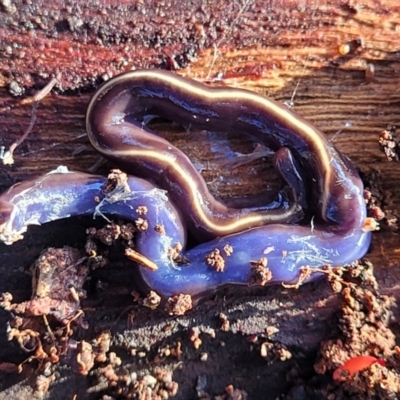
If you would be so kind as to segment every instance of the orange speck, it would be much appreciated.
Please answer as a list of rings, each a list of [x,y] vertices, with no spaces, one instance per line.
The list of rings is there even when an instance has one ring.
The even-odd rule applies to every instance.
[[[366,369],[367,369],[374,364],[378,363],[383,366],[386,366],[385,360],[373,356],[369,356],[363,355],[365,356],[358,356],[351,358],[345,362],[342,366],[338,367],[333,373],[333,379],[336,381],[340,381],[345,380],[349,377],[353,377],[357,373]]]
[[[376,220],[376,219],[369,217],[367,217],[364,222],[362,229],[365,232],[376,231],[380,230],[379,225],[379,224]]]

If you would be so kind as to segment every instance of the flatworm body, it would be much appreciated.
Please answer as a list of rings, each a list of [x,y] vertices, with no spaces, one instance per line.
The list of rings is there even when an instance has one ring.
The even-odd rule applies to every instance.
[[[59,170],[13,187],[0,196],[0,239],[8,245],[21,238],[29,224],[40,224],[74,215],[107,214],[135,220],[138,207],[147,206],[147,230],[136,234],[136,251],[157,266],[156,272],[141,266],[141,274],[150,288],[165,296],[183,293],[198,297],[227,284],[245,284],[251,281],[252,265],[262,259],[272,275],[267,283],[296,283],[302,268],[346,265],[363,256],[368,250],[371,234],[363,230],[366,215],[362,183],[356,171],[347,158],[340,154],[321,132],[282,105],[252,92],[230,88],[213,88],[162,71],[137,71],[121,75],[104,84],[93,97],[87,111],[87,128],[90,141],[99,152],[141,178],[129,177],[126,184],[110,193],[104,191],[106,178],[81,173]],[[162,116],[182,125],[216,131],[241,131],[276,151],[274,164],[286,185],[273,203],[257,208],[233,209],[212,197],[205,183],[190,161],[181,151],[146,127],[146,121],[154,115]],[[182,257],[188,261],[183,265],[176,265],[170,251],[178,245],[182,248]],[[186,249],[187,228],[200,240],[200,244],[191,249]],[[213,268],[212,254],[217,254],[225,268]],[[312,217],[301,224],[303,212]]]
[[[3,221],[1,239],[9,244],[21,238],[27,228],[27,224],[42,224],[51,221],[78,215],[109,215],[134,220],[139,217],[145,218],[148,224],[146,231],[136,233],[136,250],[159,267],[155,272],[141,266],[141,273],[148,286],[162,295],[169,296],[179,293],[189,294],[197,298],[226,284],[247,284],[251,277],[251,262],[266,257],[268,261],[268,267],[272,272],[272,278],[269,283],[294,283],[298,278],[300,269],[305,266],[314,267],[325,265],[345,265],[362,256],[369,242],[369,235],[361,231],[344,236],[316,229],[312,233],[309,227],[274,224],[251,229],[237,234],[228,235],[202,244],[182,253],[189,263],[177,267],[170,256],[170,250],[180,243],[185,250],[186,238],[186,230],[179,212],[168,198],[167,193],[145,180],[129,176],[126,186],[117,188],[114,192],[104,195],[104,189],[107,179],[103,177],[59,169],[37,179],[14,186],[0,197],[0,205]],[[219,272],[206,262],[207,256],[217,248],[226,264],[223,272]],[[136,210],[144,206],[148,209],[144,216]],[[228,245],[233,249],[230,255],[225,254],[224,249]],[[157,226],[163,226],[165,233],[159,233]]]

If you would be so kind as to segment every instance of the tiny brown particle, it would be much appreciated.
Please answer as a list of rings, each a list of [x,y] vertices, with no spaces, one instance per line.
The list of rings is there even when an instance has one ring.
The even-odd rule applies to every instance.
[[[154,291],[150,291],[149,293],[143,301],[143,305],[149,308],[154,310],[155,309],[159,306],[161,301],[161,297],[155,292]]]
[[[360,51],[364,48],[364,45],[361,39],[355,39],[345,43],[341,44],[338,48],[338,52],[342,55],[346,55],[350,53],[353,54]]]
[[[107,245],[112,245],[119,237],[121,232],[121,228],[118,224],[110,223],[112,224],[108,224],[102,228],[97,230],[95,234],[95,238],[99,240],[103,243]]]
[[[230,322],[228,321],[226,321],[222,323],[221,328],[222,331],[228,332],[230,328]]]
[[[225,268],[225,261],[221,255],[219,249],[216,249],[210,253],[206,256],[206,263],[211,266],[218,272],[223,272]]]
[[[201,24],[197,23],[193,25],[195,26],[194,27],[197,33],[201,35],[199,36],[204,36],[206,35],[205,32],[204,26]]]
[[[211,328],[208,328],[203,332],[209,335],[212,339],[215,339],[216,335],[216,334],[215,330]]]
[[[181,252],[183,248],[182,244],[178,242],[175,246],[175,250],[178,252]]]
[[[270,337],[275,334],[279,332],[279,328],[278,328],[274,326],[268,326],[265,328],[265,332],[268,337]]]
[[[304,282],[305,281],[310,278],[311,275],[315,272],[321,272],[321,270],[314,269],[309,267],[310,266],[305,266],[300,268],[300,273],[296,283],[290,284],[286,284],[282,283],[282,286],[289,289],[298,289]]]
[[[89,236],[86,241],[85,246],[85,250],[89,257],[96,257],[97,255],[97,245],[94,241],[91,236]]]
[[[172,324],[169,323],[167,324],[162,328],[163,332],[168,332],[172,330]]]
[[[133,224],[132,223],[128,223],[126,224],[122,224],[120,227],[120,234],[121,238],[125,240],[130,241],[132,240],[134,236],[135,228]]]
[[[223,313],[220,313],[219,317],[222,324],[221,325],[221,330],[226,332],[229,331],[230,325],[230,323],[227,316]]]
[[[196,338],[193,342],[193,346],[196,350],[199,349],[202,343],[202,340],[200,338]]]
[[[162,235],[165,235],[165,229],[164,225],[158,224],[156,226],[155,224],[154,230],[158,233]]]
[[[199,338],[200,333],[200,329],[198,327],[194,327],[190,330],[189,335],[189,340],[193,342],[198,338]]]
[[[40,398],[44,398],[46,393],[47,393],[51,383],[55,380],[55,378],[54,374],[52,374],[48,376],[42,375],[37,376],[34,386],[34,396]]]
[[[264,267],[264,268],[267,267],[268,263],[268,259],[265,257],[260,258],[258,261],[250,261],[250,264],[253,265]]]
[[[379,144],[381,149],[385,154],[389,162],[390,161],[398,161],[400,153],[400,137],[394,137],[396,130],[396,126],[388,126],[388,128],[381,132],[379,138]]]
[[[362,229],[365,232],[376,231],[380,229],[379,227],[379,223],[373,218],[372,218],[369,217],[365,219]]]
[[[249,285],[258,285],[265,286],[273,278],[271,270],[267,266],[268,262],[267,258],[263,257],[256,261],[252,261],[250,262],[252,266],[251,271],[250,269]]]
[[[1,295],[0,303],[0,307],[1,307],[7,311],[10,311],[13,298],[13,297],[10,293],[6,292]]]
[[[177,382],[173,381],[167,384],[166,383],[167,390],[168,388],[168,393],[170,397],[175,397],[177,395],[179,387],[179,384]]]
[[[266,358],[271,347],[271,343],[267,342],[263,342],[260,348],[260,353],[261,357]]]
[[[225,395],[215,397],[215,400],[245,400],[249,397],[245,391],[239,389],[235,389],[233,385],[228,385],[225,389]]]
[[[233,252],[233,248],[230,244],[226,244],[223,249],[226,256],[230,256]]]
[[[78,352],[76,357],[76,361],[78,366],[77,369],[79,373],[83,375],[87,375],[92,368],[94,364],[95,358],[92,347],[89,342],[83,341],[79,344]]]
[[[174,247],[168,249],[168,254],[171,259],[176,263],[181,265],[186,264],[190,261],[186,258],[187,257],[181,255],[181,252],[183,248],[181,243],[178,242]]]
[[[121,365],[122,363],[122,362],[121,358],[117,356],[115,352],[110,352],[109,355],[109,361],[110,363],[113,367],[117,367]]]
[[[171,350],[168,348],[167,348],[163,350],[162,353],[164,357],[169,357],[171,354]]]
[[[136,209],[136,213],[140,215],[146,215],[148,211],[148,208],[145,206],[140,206]]]
[[[79,302],[79,295],[74,287],[70,287],[70,298],[75,301],[78,302]]]
[[[279,349],[278,353],[280,361],[283,361],[288,360],[292,358],[292,353],[287,349],[283,347]]]
[[[179,340],[176,344],[176,346],[170,349],[171,351],[171,355],[177,358],[177,359],[181,359],[183,353],[182,350],[182,345],[180,341]]]
[[[93,342],[94,344],[95,361],[98,362],[105,362],[106,360],[106,353],[108,353],[110,349],[111,337],[111,335],[109,331],[104,331],[106,332],[102,332],[99,336],[95,338]]]
[[[248,338],[249,342],[253,344],[257,342],[258,340],[258,336],[254,334],[250,335]]]
[[[351,50],[351,48],[349,44],[341,44],[338,48],[338,52],[342,55],[348,54]]]
[[[104,186],[103,191],[106,195],[111,195],[112,197],[112,193],[115,189],[120,188],[124,188],[128,190],[129,191],[130,190],[128,185],[127,182],[128,179],[126,174],[121,171],[117,169],[114,169],[110,171],[110,173],[107,178],[107,181]]]
[[[138,231],[144,232],[145,231],[148,229],[148,221],[145,219],[141,218],[137,218],[135,221],[135,225]]]
[[[373,205],[368,208],[368,214],[374,219],[378,221],[380,221],[384,219],[386,215],[384,211],[380,207],[376,205]]]
[[[184,315],[188,310],[192,309],[192,300],[190,295],[180,294],[172,297],[168,298],[166,306],[166,310],[169,314],[170,315]]]

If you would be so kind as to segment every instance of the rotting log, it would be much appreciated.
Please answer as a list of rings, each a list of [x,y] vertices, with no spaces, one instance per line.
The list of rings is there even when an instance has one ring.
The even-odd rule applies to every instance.
[[[85,136],[84,115],[90,96],[102,80],[133,68],[163,68],[216,85],[233,85],[265,93],[279,101],[293,102],[295,111],[317,125],[364,174],[376,170],[383,197],[383,208],[399,216],[400,194],[400,163],[388,162],[378,146],[379,133],[389,125],[399,125],[400,81],[400,7],[397,1],[365,1],[361,7],[357,3],[336,1],[325,2],[271,1],[253,1],[233,2],[220,1],[124,2],[112,0],[85,4],[55,0],[51,2],[1,2],[0,7],[0,124],[1,128],[0,145],[7,147],[21,136],[31,121],[32,109],[30,105],[18,106],[19,99],[35,93],[54,76],[60,80],[54,91],[39,103],[34,130],[16,152],[13,166],[0,166],[0,186],[2,190],[23,179],[34,177],[61,164],[86,172],[99,160]],[[218,342],[225,342],[225,348],[212,343],[203,350],[213,354],[207,363],[198,362],[198,354],[189,349],[178,377],[181,389],[177,398],[194,398],[193,389],[199,376],[207,375],[212,394],[222,393],[225,386],[231,383],[245,389],[254,400],[267,386],[272,399],[287,390],[285,380],[281,378],[290,366],[269,368],[261,359],[249,364],[249,342],[236,332],[252,335],[261,335],[267,325],[280,327],[273,340],[311,352],[329,335],[333,318],[339,307],[339,301],[324,282],[302,286],[298,291],[276,288],[227,290],[183,317],[171,319],[161,313],[135,309],[136,319],[132,329],[124,333],[126,341],[131,340],[142,347],[182,340],[189,348],[187,330],[194,326],[219,328],[218,314],[223,311],[232,322],[230,331],[217,334]],[[0,245],[1,292],[12,291],[19,301],[30,297],[30,277],[24,271],[46,246],[82,245],[89,220],[76,220],[33,229],[24,241],[11,246]],[[240,169],[224,170],[224,179],[218,179],[220,159],[210,151],[210,145],[181,134],[176,136],[176,143],[185,151],[202,162],[205,177],[214,193],[222,197],[256,193],[265,188],[265,166],[261,163]],[[117,321],[112,333],[122,334],[127,327],[126,318],[118,319],[121,312],[131,304],[131,267],[121,260],[95,278],[108,281],[103,296],[90,297],[84,306],[96,310],[87,313],[92,329],[109,329]],[[398,235],[383,224],[380,231],[375,234],[368,258],[374,265],[381,292],[399,297],[400,249]],[[87,381],[72,374],[66,382],[54,385],[53,394],[62,393],[84,395]],[[9,360],[17,350],[1,335],[0,360]],[[3,395],[8,396],[12,387],[2,379]],[[238,140],[236,150],[249,151],[244,140]],[[112,165],[104,163],[96,172],[105,173]],[[1,311],[1,323],[4,327],[9,316]],[[22,398],[25,388],[21,385],[16,389]],[[166,334],[162,328],[169,324],[171,328]]]

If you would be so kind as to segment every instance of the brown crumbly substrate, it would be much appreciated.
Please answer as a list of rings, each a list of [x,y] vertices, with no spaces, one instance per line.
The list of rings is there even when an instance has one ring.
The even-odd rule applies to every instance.
[[[17,315],[21,315],[32,320],[36,317],[45,315],[47,318],[51,318],[65,325],[80,312],[80,299],[86,297],[86,293],[83,286],[89,271],[87,260],[79,251],[70,247],[66,247],[62,249],[50,248],[42,252],[37,260],[31,267],[33,292],[31,300],[18,304],[12,304],[12,295],[8,293],[3,293],[1,305],[4,309]]]
[[[399,230],[399,223],[397,207],[392,201],[391,194],[383,190],[381,186],[382,179],[379,171],[374,170],[362,177],[365,184],[364,196],[367,207],[368,217],[372,218],[378,222],[380,229],[396,232]]]
[[[75,328],[85,328],[86,324],[82,318],[84,314],[80,305],[80,300],[86,296],[83,286],[89,272],[88,257],[82,256],[81,251],[68,247],[61,249],[50,248],[42,252],[38,259],[31,267],[33,292],[31,300],[17,304],[12,304],[13,296],[9,293],[3,293],[0,306],[11,313],[7,338],[16,342],[21,349],[28,354],[22,363],[15,365],[15,370],[21,373],[27,369],[34,368],[33,393],[39,397],[45,395],[51,383],[55,378],[56,367],[63,359],[69,359],[72,367],[81,374],[87,374],[99,352],[108,351],[103,343],[100,350],[90,345],[85,346],[85,341],[78,343],[72,338]],[[91,348],[89,358],[88,353],[88,346]]]
[[[91,267],[102,267],[108,263],[107,256],[107,251],[101,245],[111,246],[119,242],[125,247],[125,256],[135,262],[149,269],[154,271],[158,269],[157,265],[152,261],[141,254],[134,250],[134,238],[135,232],[148,229],[147,222],[140,218],[138,218],[134,223],[110,222],[100,229],[92,228],[87,229],[87,238],[85,246],[86,251],[91,259]]]
[[[83,323],[80,302],[84,294],[82,287],[90,257],[85,257],[75,250],[66,248],[43,253],[34,269],[35,291],[30,301],[40,299],[36,306],[34,316],[23,313],[32,307],[13,305],[11,295],[3,294],[3,307],[21,313],[10,322],[9,338],[26,353],[26,360],[20,364],[1,363],[0,371],[29,373],[34,375],[32,392],[43,397],[59,375],[63,378],[63,365],[90,381],[89,394],[95,398],[110,399],[139,398],[167,399],[180,394],[174,371],[189,366],[189,370],[196,360],[204,365],[212,365],[215,346],[225,348],[228,353],[236,352],[228,343],[239,329],[234,315],[218,311],[211,323],[220,329],[209,330],[210,326],[195,325],[182,317],[166,318],[162,324],[167,340],[144,345],[116,330],[115,319],[110,321],[108,331],[78,337],[78,329]],[[341,399],[358,398],[363,399],[398,398],[400,391],[400,381],[396,371],[400,369],[400,349],[396,346],[395,337],[389,326],[394,299],[380,294],[370,265],[365,264],[351,268],[321,269],[317,272],[325,276],[334,292],[341,298],[342,306],[329,338],[321,343],[316,360],[308,360],[315,365],[316,375],[306,377],[296,365],[299,351],[275,340],[275,335],[281,331],[279,325],[264,325],[265,333],[245,334],[240,336],[247,343],[245,352],[251,359],[254,355],[265,363],[265,369],[276,368],[289,363],[294,366],[286,373],[287,387],[293,387],[282,399],[299,399],[299,392],[325,399]],[[333,371],[349,359],[361,355],[371,355],[385,360],[386,367],[376,364],[340,382],[332,380]],[[224,392],[222,388],[208,397],[210,383],[196,387],[198,398],[245,399],[251,385],[244,381],[238,381],[235,375],[235,381],[225,378],[224,385],[230,384]],[[134,330],[135,325],[142,323],[141,314],[148,318],[150,314],[163,312],[137,306],[122,316],[127,319],[127,327]],[[170,314],[183,315],[192,306],[190,296],[173,296],[168,303]],[[55,309],[42,307],[43,298],[50,302],[56,300],[69,304],[75,315],[62,313],[63,308]],[[150,293],[145,301],[151,309],[159,302],[156,293]],[[186,329],[180,330],[179,336],[168,333],[171,328],[175,334],[177,320],[186,323]],[[74,287],[74,291],[64,282],[59,281],[65,277]],[[88,313],[100,311],[88,309]],[[310,270],[303,276],[309,276]]]
[[[396,338],[389,326],[395,301],[393,297],[381,295],[370,264],[364,263],[350,269],[339,268],[331,270],[326,270],[327,277],[334,291],[341,297],[342,305],[338,319],[337,332],[336,336],[322,342],[319,351],[318,359],[314,365],[315,372],[330,378],[318,380],[314,378],[310,383],[303,382],[303,391],[329,399],[397,399],[400,394],[400,377],[398,373],[400,366],[400,349],[396,344]],[[337,382],[332,379],[333,372],[347,361],[355,357],[367,355],[384,360],[385,366],[376,363],[368,368],[361,370],[354,375]],[[297,397],[288,395],[287,399],[293,399]]]
[[[101,398],[105,400],[122,399],[138,399],[161,400],[167,400],[175,396],[178,392],[179,387],[178,383],[172,380],[172,372],[161,367],[156,367],[153,372],[140,377],[134,372],[130,372],[125,369],[118,369],[122,361],[114,354],[110,353],[109,361],[107,365],[97,368],[93,374],[98,382],[95,386],[91,387],[87,392],[94,393],[103,392],[105,388],[110,395],[105,395]]]
[[[400,136],[395,136],[396,130],[396,126],[389,126],[384,130],[380,133],[379,140],[379,144],[381,149],[385,154],[389,162],[390,161],[398,161],[400,156]]]
[[[37,398],[45,397],[51,385],[60,375],[62,366],[67,366],[78,374],[85,376],[90,374],[95,383],[87,392],[92,393],[103,394],[103,399],[146,398],[158,400],[165,400],[175,396],[179,387],[172,379],[172,371],[159,366],[146,373],[129,371],[122,366],[122,362],[115,352],[110,351],[112,337],[110,331],[103,331],[91,339],[78,340],[79,332],[88,327],[83,319],[84,314],[79,301],[86,296],[83,286],[88,276],[90,257],[82,255],[81,251],[68,247],[61,249],[50,248],[43,252],[31,267],[33,288],[31,300],[14,305],[12,294],[2,293],[0,306],[11,313],[7,335],[8,340],[13,341],[26,354],[26,358],[19,364],[7,362],[0,363],[0,371],[15,374],[29,375],[32,393]],[[154,309],[160,298],[152,291],[143,304]],[[181,298],[174,307],[183,307]],[[116,232],[114,228],[110,229],[106,228],[104,232]],[[169,355],[178,354],[170,349]]]

